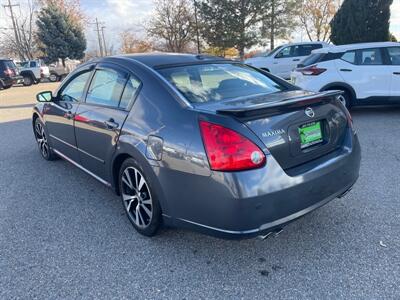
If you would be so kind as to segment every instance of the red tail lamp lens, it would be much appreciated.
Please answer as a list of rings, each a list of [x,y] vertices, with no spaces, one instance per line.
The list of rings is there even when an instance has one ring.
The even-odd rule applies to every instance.
[[[258,168],[264,165],[266,161],[266,157],[260,148],[248,139],[240,134],[232,130],[222,126],[204,121],[200,121],[200,125],[203,141],[210,165],[212,170],[225,171],[238,171]]]

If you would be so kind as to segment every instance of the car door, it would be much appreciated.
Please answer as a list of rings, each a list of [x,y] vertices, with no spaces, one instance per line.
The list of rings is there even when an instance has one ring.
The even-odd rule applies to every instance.
[[[46,104],[44,117],[50,138],[52,147],[76,162],[79,162],[79,157],[75,138],[73,117],[79,105],[82,101],[87,84],[91,74],[91,69],[84,69],[66,82],[59,90],[53,101]]]
[[[294,47],[296,46],[286,46],[288,47],[283,47],[274,57],[271,68],[271,73],[272,73],[283,78],[288,79],[290,76],[290,71],[292,70],[293,60],[293,55]]]
[[[81,163],[83,167],[105,181],[109,181],[107,172],[112,154],[114,153],[116,144],[122,127],[127,116],[133,100],[140,87],[141,83],[136,77],[120,67],[110,64],[103,63],[98,65],[94,73],[87,91],[85,102],[80,105],[75,115],[75,135]]]
[[[390,94],[390,89],[391,75],[390,71],[385,63],[383,50],[380,48],[371,48],[367,49],[362,49],[349,51],[343,54],[342,58],[336,61],[336,66],[339,73],[345,82],[352,86],[356,93],[358,99],[364,99],[374,97],[388,97]]]
[[[391,65],[386,66],[389,68],[391,75],[391,97],[396,97],[395,101],[400,101],[400,47],[388,47],[390,48],[386,48],[388,57],[389,59],[389,64]]]

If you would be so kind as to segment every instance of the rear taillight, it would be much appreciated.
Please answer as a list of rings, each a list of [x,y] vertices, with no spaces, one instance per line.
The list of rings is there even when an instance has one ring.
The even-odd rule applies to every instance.
[[[204,145],[210,165],[212,170],[223,171],[238,171],[252,169],[260,167],[264,165],[266,161],[266,157],[260,148],[248,139],[240,134],[232,130],[222,126],[204,121],[200,121],[200,127]]]
[[[300,71],[303,75],[308,76],[316,76],[321,74],[325,72],[327,70],[323,68],[319,68],[315,65],[308,67],[297,70]]]

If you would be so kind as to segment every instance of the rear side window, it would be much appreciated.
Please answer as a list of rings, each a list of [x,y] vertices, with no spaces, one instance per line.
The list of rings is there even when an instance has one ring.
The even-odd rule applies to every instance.
[[[61,92],[60,97],[62,101],[66,101],[75,102],[80,101],[84,91],[86,83],[91,73],[90,71],[87,71],[77,76],[68,83],[66,87],[65,86]]]
[[[32,68],[37,67],[37,63],[35,61],[31,61],[30,63],[30,67]]]
[[[366,49],[358,50],[360,59],[360,64],[363,65],[383,65],[383,63],[381,51],[379,48],[374,48],[376,49]]]
[[[101,69],[96,71],[89,88],[86,99],[86,103],[98,104],[99,105],[111,107],[118,107],[121,96],[126,80],[125,76],[115,71],[111,70],[105,70]]]
[[[140,87],[141,83],[140,81],[135,78],[131,76],[127,82],[123,92],[119,106],[120,108],[125,109],[127,108],[136,95]]]
[[[400,47],[390,47],[392,48],[387,48],[389,54],[390,60],[392,65],[400,65]]]
[[[301,55],[294,55],[297,56],[309,56],[313,50],[319,49],[323,47],[322,46],[321,44],[310,44],[308,45],[303,45],[299,46],[299,54]]]
[[[352,64],[355,64],[356,62],[356,52],[354,51],[350,51],[345,53],[344,53],[341,58],[343,60]]]

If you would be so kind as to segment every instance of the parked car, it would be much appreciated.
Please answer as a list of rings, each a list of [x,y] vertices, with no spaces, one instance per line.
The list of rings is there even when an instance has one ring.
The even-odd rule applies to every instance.
[[[55,82],[60,81],[64,78],[80,64],[80,62],[76,60],[71,60],[67,59],[64,63],[65,63],[65,67],[60,59],[57,63],[54,63],[50,64],[49,68],[50,76],[49,74],[49,79],[51,82]]]
[[[23,85],[26,86],[31,86],[29,85],[40,83],[41,79],[48,78],[50,75],[49,68],[43,64],[43,62],[39,60],[30,60],[32,61],[27,61],[19,63],[20,69],[20,74],[23,78]]]
[[[348,107],[354,105],[377,104],[400,104],[400,44],[392,42],[384,42],[380,43],[368,43],[334,46],[313,51],[312,55],[303,62],[291,75],[292,82],[303,89],[313,91],[342,90],[343,94],[340,98],[343,103]]]
[[[239,62],[211,56],[172,54],[139,54],[101,58],[87,63],[79,67],[66,78],[55,93],[43,92],[37,95],[38,104],[34,107],[32,123],[36,140],[43,158],[50,161],[60,156],[108,186],[112,187],[121,198],[127,216],[137,231],[148,236],[154,235],[161,224],[190,228],[221,237],[251,237],[279,230],[286,224],[310,212],[349,191],[358,178],[360,163],[360,145],[348,111],[337,99],[338,92],[333,91],[321,93],[306,92],[267,72],[247,66]]]
[[[304,59],[311,54],[312,50],[323,48],[328,46],[328,44],[323,42],[306,42],[302,43],[297,43],[287,44],[280,46],[276,48],[272,51],[263,56],[251,58],[244,61],[246,64],[265,70],[273,74],[281,77],[285,79],[289,79],[291,71]]]
[[[4,58],[0,58],[0,89],[7,89],[11,87],[14,84],[18,83],[22,81],[22,77],[19,74],[19,72],[14,62],[10,59]]]

